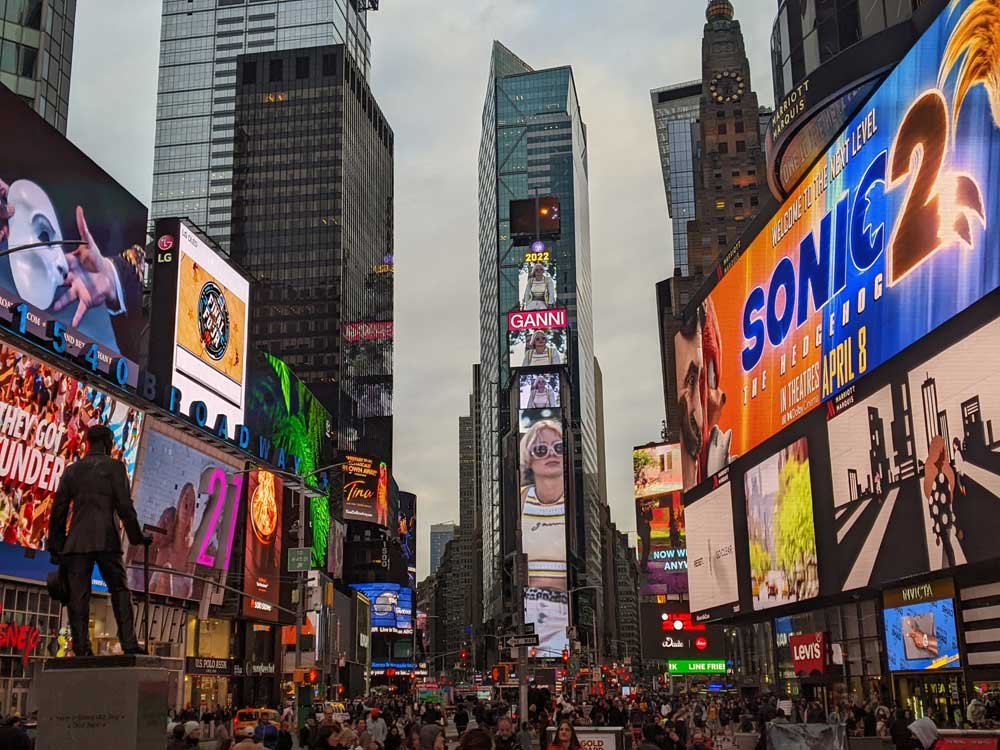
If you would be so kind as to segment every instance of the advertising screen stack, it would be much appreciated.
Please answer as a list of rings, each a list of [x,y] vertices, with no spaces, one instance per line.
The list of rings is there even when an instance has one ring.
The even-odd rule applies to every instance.
[[[861,106],[758,236],[748,239],[691,304],[675,341],[690,607],[696,622],[724,620],[767,635],[775,653],[729,653],[732,674],[749,679],[748,663],[766,664],[758,684],[826,700],[880,694],[948,722],[975,693],[994,686],[1000,663],[1000,640],[983,622],[984,602],[1000,589],[996,528],[1000,528],[1000,442],[992,421],[1000,404],[1000,260],[993,250],[1000,241],[1000,115],[996,82],[984,76],[992,51],[982,44],[983,2],[956,0],[934,22],[895,69]]]

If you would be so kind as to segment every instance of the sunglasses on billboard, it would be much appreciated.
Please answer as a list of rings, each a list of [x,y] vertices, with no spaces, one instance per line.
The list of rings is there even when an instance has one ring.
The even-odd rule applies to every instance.
[[[549,454],[550,446],[544,443],[540,443],[532,447],[531,452],[534,457],[539,458],[544,458]],[[564,455],[564,442],[558,442],[551,445],[551,450],[557,455],[560,456]]]

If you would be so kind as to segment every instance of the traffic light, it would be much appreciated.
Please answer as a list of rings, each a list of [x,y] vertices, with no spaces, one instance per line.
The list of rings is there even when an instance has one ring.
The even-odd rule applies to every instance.
[[[491,674],[492,679],[494,683],[499,683],[501,680],[501,671],[499,667],[493,667]]]
[[[469,652],[466,648],[462,648],[460,652],[460,657],[461,661],[467,661],[469,657]]]
[[[319,672],[316,668],[312,668],[308,670],[306,675],[308,684],[313,685],[317,684],[319,681]]]
[[[536,658],[538,654],[538,649],[533,647],[530,651],[530,657],[532,658]]]
[[[562,659],[564,663],[568,663],[570,659],[570,653],[568,649],[564,649],[562,652]]]

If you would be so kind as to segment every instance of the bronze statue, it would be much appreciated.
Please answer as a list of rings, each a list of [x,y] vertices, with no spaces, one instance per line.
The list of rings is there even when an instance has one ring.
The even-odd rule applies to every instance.
[[[108,587],[121,645],[125,654],[143,654],[134,630],[132,604],[123,562],[118,515],[130,542],[135,545],[148,545],[153,540],[142,533],[131,498],[127,470],[123,463],[111,457],[113,434],[107,426],[93,425],[87,431],[89,450],[86,456],[68,467],[61,478],[56,494],[50,522],[49,549],[53,563],[59,565],[59,576],[67,589],[67,604],[75,656],[92,656],[89,634],[89,610],[92,572],[95,562]]]

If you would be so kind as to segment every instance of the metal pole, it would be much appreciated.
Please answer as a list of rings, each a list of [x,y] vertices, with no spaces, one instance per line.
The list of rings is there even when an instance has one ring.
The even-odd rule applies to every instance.
[[[301,648],[300,644],[305,610],[304,596],[305,592],[303,572],[297,574],[298,601],[296,611],[295,667],[301,667]],[[300,494],[297,544],[300,548],[304,546],[305,542],[306,504],[307,498],[305,494]]]

